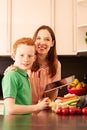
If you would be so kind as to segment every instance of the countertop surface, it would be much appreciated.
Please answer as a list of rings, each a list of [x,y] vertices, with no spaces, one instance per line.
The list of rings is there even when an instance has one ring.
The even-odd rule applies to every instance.
[[[4,116],[0,115],[0,130],[40,130],[38,129],[43,130],[86,130],[87,128],[87,114],[86,116],[84,115],[74,115],[70,116],[70,115],[65,116],[63,115],[59,115],[51,111],[47,110],[48,111],[43,111],[36,115],[16,115]]]

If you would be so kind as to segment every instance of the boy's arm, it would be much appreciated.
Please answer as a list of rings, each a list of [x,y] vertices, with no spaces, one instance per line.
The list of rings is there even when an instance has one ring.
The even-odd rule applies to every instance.
[[[8,98],[4,99],[4,102],[6,109],[8,115],[17,114],[27,114],[37,112],[47,108],[49,105],[48,98],[45,98],[37,104],[35,105],[23,105],[15,104],[15,99],[13,98]]]

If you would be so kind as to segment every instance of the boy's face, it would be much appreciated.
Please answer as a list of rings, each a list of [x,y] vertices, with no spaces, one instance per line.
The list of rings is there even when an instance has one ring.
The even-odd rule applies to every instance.
[[[15,61],[14,65],[17,66],[24,71],[26,71],[30,69],[35,59],[35,47],[34,46],[30,46],[21,44],[22,45],[19,45],[16,51],[16,55],[15,53],[14,56],[13,55]]]

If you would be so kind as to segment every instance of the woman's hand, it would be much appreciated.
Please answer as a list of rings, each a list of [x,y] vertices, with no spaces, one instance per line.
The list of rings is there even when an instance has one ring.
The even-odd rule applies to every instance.
[[[8,66],[4,72],[4,75],[6,75],[6,73],[13,70],[16,71],[16,67],[12,66],[14,65],[9,65],[11,66]]]

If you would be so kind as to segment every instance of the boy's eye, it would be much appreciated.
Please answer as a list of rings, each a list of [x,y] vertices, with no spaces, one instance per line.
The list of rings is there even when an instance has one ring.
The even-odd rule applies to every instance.
[[[28,55],[29,58],[33,57],[35,55]]]
[[[35,55],[28,55],[29,58],[33,57]],[[19,56],[24,57],[24,55],[22,54]]]
[[[19,56],[23,57],[25,55],[22,54]]]

